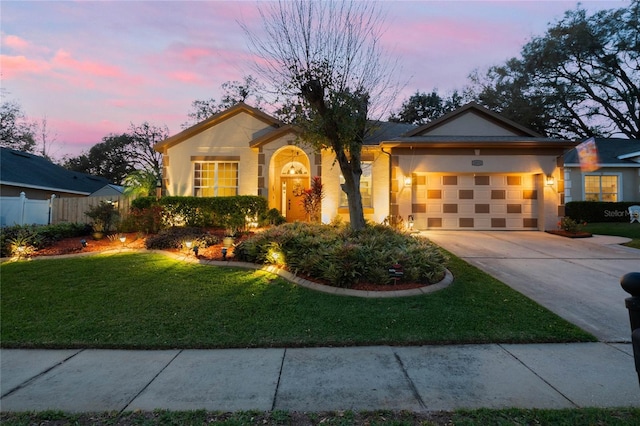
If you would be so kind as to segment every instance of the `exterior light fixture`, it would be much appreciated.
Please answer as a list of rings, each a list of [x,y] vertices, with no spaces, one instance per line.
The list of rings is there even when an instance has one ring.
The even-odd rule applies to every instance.
[[[293,175],[297,172],[296,171],[294,167],[293,163],[292,163],[288,173],[291,175]]]
[[[413,215],[409,215],[408,218],[408,228],[410,231],[413,230],[414,224],[414,217]]]
[[[404,185],[407,186],[411,186],[412,184],[412,178],[410,176],[406,176],[404,179]]]
[[[225,261],[226,259],[228,249],[225,247],[224,246],[221,250],[222,256],[222,260]]]
[[[84,239],[83,238],[80,242],[82,247],[85,248],[83,247],[87,247],[87,241]]]
[[[185,241],[185,245],[187,249],[191,249],[193,242],[191,241]]]
[[[549,175],[547,175],[546,178],[546,185],[550,186],[554,185],[555,181],[555,178],[553,176]]]
[[[119,239],[123,246],[124,246],[126,240],[126,236],[125,235],[121,235],[119,238]]]

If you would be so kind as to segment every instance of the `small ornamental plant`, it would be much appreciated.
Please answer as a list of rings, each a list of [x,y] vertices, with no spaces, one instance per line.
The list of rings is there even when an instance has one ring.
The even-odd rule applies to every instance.
[[[311,186],[309,189],[305,189],[302,195],[302,205],[305,211],[309,215],[311,223],[316,223],[320,221],[320,215],[322,199],[324,198],[324,194],[323,185],[319,176],[314,176],[311,181]]]
[[[565,216],[558,223],[559,228],[564,231],[575,234],[581,231],[586,224],[586,222],[582,223],[578,223],[578,222],[569,217]]]

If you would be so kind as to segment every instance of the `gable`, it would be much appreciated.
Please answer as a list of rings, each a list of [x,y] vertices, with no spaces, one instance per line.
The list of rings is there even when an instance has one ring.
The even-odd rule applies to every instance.
[[[510,136],[541,137],[539,134],[499,115],[477,104],[472,102],[449,113],[406,134],[406,136],[446,136],[453,137],[457,136],[464,137],[470,136],[481,137],[506,137]]]
[[[188,140],[209,140],[212,134],[221,135],[222,138],[226,138],[232,135],[232,139],[237,139],[241,133],[241,138],[247,142],[257,138],[277,128],[281,127],[283,123],[271,116],[242,102],[226,110],[222,111],[199,123],[155,145],[154,149],[159,152],[163,152],[172,147]]]

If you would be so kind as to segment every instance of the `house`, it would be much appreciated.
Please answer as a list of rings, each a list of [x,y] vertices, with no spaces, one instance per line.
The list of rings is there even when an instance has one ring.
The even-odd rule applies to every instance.
[[[426,125],[419,127],[393,123],[380,123],[365,141],[362,152],[363,170],[361,189],[366,220],[380,223],[390,216],[399,217],[417,229],[516,230],[542,230],[556,228],[559,216],[563,216],[562,194],[563,153],[576,145],[571,141],[546,138],[474,103],[470,103]],[[332,151],[317,152],[300,141],[296,129],[253,107],[240,103],[157,144],[155,149],[163,154],[163,190],[169,196],[194,196],[257,195],[267,198],[269,208],[276,208],[290,221],[307,219],[298,197],[309,184],[311,176],[320,176],[325,189],[321,216],[324,223],[338,216],[348,220],[347,199],[339,187],[343,180]]]
[[[577,150],[573,149],[567,152],[564,157],[565,202],[576,201],[605,201],[609,202],[630,201],[640,201],[640,139],[594,138],[598,155],[597,170],[591,171],[582,171]]]
[[[110,196],[119,197],[123,195],[124,191],[124,187],[120,185],[108,184],[88,195],[91,197],[99,197]]]
[[[57,197],[86,197],[108,184],[108,179],[68,170],[51,162],[43,157],[2,147],[0,153],[0,196],[7,197],[17,197],[23,191],[28,199],[50,199],[53,194]]]

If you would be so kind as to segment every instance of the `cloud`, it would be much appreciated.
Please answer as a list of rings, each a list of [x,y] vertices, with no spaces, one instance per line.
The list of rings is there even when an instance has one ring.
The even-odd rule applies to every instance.
[[[28,49],[30,45],[29,42],[16,35],[8,35],[2,34],[2,43],[5,49],[8,48],[15,51],[24,51]]]
[[[0,55],[0,62],[2,70],[2,75],[3,79],[9,80],[18,78],[24,75],[35,74],[42,74],[51,70],[51,66],[46,61],[38,60],[33,60],[21,55],[22,56],[12,56],[2,54],[4,55]]]

